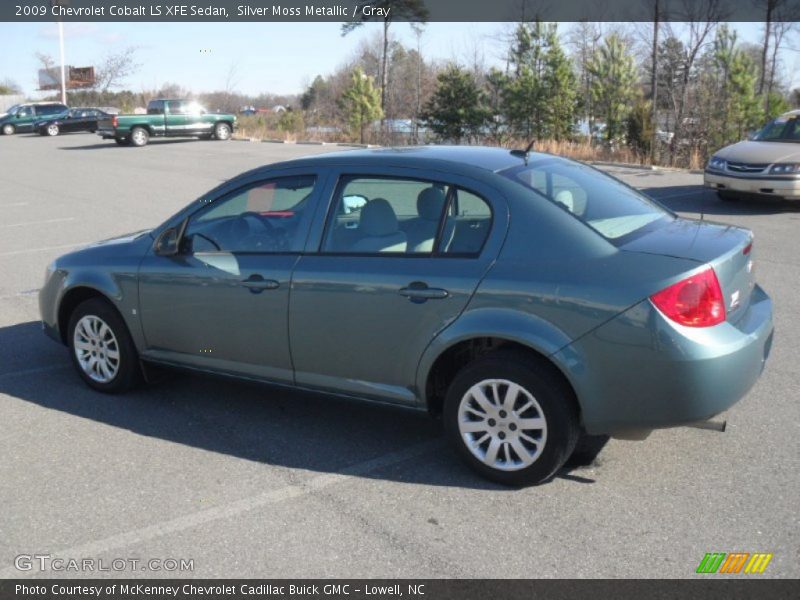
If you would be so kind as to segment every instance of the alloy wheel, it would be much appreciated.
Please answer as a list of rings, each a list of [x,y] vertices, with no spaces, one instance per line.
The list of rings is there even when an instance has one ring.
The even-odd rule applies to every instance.
[[[100,318],[94,315],[86,315],[79,320],[75,327],[73,338],[73,351],[80,367],[86,375],[96,382],[105,383],[112,381],[119,371],[120,363],[120,354],[119,345],[112,329]]]
[[[515,471],[531,466],[540,456],[547,441],[547,421],[541,407],[532,394],[520,385],[505,379],[485,379],[470,387],[461,399],[458,410],[458,428],[465,445],[473,456],[490,468],[505,471]]]

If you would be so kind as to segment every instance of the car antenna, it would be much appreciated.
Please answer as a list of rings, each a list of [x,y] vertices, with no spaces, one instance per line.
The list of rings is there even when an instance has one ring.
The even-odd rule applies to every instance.
[[[532,139],[524,150],[519,150],[517,149],[511,150],[511,154],[518,157],[523,158],[526,166],[528,163],[528,157],[529,153],[533,147],[536,139]]]

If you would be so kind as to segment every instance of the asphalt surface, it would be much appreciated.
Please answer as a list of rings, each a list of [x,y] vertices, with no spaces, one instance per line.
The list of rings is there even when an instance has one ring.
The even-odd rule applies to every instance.
[[[644,442],[598,441],[598,454],[574,462],[548,485],[513,491],[482,481],[465,468],[440,438],[440,425],[421,414],[181,373],[121,398],[92,393],[71,369],[66,349],[41,335],[36,297],[47,264],[58,255],[84,243],[155,225],[207,189],[249,167],[333,148],[240,142],[157,141],[142,149],[118,147],[87,133],[51,138],[23,135],[0,139],[0,576],[391,577],[691,577],[706,552],[767,552],[775,554],[763,577],[800,577],[799,479],[800,391],[797,346],[800,339],[800,207],[776,203],[723,203],[701,187],[703,176],[678,172],[608,169],[681,213],[753,228],[758,279],[775,301],[776,337],[768,367],[753,392],[724,415],[729,427],[725,434],[691,429],[660,430]],[[15,557],[34,553],[67,559],[191,559],[194,571],[66,572],[14,569]]]

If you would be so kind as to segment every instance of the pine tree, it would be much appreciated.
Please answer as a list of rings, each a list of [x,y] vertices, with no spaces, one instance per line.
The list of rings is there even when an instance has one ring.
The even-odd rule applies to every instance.
[[[637,72],[631,55],[624,41],[616,34],[611,34],[593,56],[589,66],[594,78],[591,90],[593,99],[596,105],[598,116],[604,120],[606,126],[605,135],[608,143],[622,139],[625,132],[625,124],[636,96],[637,86]]]
[[[462,139],[475,136],[486,123],[489,115],[485,107],[483,94],[472,73],[452,64],[438,75],[436,89],[426,106],[422,116],[423,120],[440,139],[449,140],[459,143]]]
[[[376,119],[381,119],[383,114],[380,104],[381,98],[379,90],[375,87],[372,77],[367,77],[359,66],[352,74],[350,87],[345,90],[340,99],[340,108],[344,111],[346,119],[352,129],[359,132],[360,142],[364,144],[366,127]]]

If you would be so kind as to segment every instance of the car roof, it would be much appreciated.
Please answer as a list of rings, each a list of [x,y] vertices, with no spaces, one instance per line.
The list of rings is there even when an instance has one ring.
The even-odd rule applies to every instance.
[[[479,169],[489,172],[496,172],[522,164],[524,160],[522,154],[512,154],[511,150],[502,148],[475,146],[431,146],[375,148],[342,151],[304,157],[268,166],[263,169],[273,168],[277,166],[310,166],[360,164],[358,165],[420,167],[429,166],[431,161],[446,163],[455,170],[470,170]],[[529,152],[529,161],[552,156],[544,153]]]

